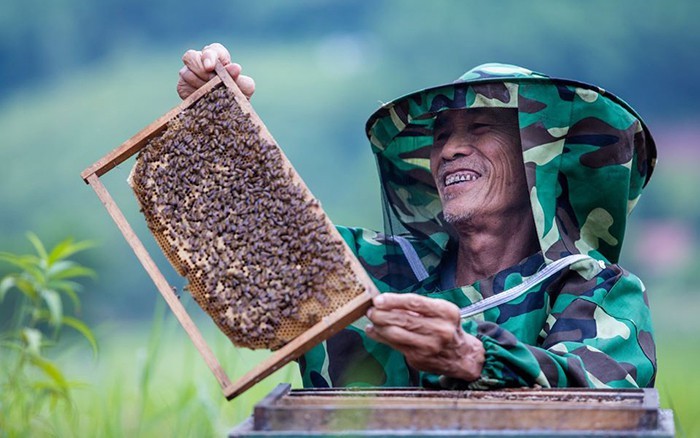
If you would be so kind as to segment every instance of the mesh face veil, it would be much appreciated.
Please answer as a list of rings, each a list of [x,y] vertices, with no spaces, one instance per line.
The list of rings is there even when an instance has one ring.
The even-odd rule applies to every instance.
[[[638,200],[653,171],[656,161],[656,146],[645,124],[629,105],[611,93],[598,87],[580,82],[554,78],[512,65],[486,64],[469,71],[455,82],[415,92],[385,104],[368,119],[366,131],[377,160],[382,187],[386,231],[388,235],[402,235],[417,243],[419,255],[427,268],[435,267],[455,243],[453,234],[444,219],[440,200],[430,172],[429,160],[435,116],[443,111],[456,109],[501,108],[516,111],[529,195],[541,249],[548,264],[566,254],[585,254],[598,259],[616,262],[619,257],[628,215]]]

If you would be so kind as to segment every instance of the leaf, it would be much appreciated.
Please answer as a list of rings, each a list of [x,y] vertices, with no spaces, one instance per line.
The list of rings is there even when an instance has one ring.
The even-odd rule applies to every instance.
[[[71,299],[73,306],[75,312],[80,312],[81,305],[80,300],[77,294],[82,288],[80,284],[72,281],[64,280],[60,280],[56,281],[51,281],[47,286],[53,289],[64,293]]]
[[[62,301],[59,293],[53,290],[49,289],[42,289],[40,292],[42,298],[46,303],[49,310],[50,317],[49,322],[53,327],[58,327],[63,319],[63,310]]]
[[[55,397],[67,399],[68,395],[66,391],[57,386],[56,382],[52,380],[42,380],[40,381],[35,381],[31,383],[31,387],[37,391],[44,392]],[[67,385],[71,386],[70,383]]]
[[[21,257],[17,255],[10,253],[4,252],[0,252],[0,261],[5,261],[9,263],[15,264],[16,262],[14,261],[21,259]]]
[[[86,324],[79,320],[73,317],[63,317],[63,324],[67,326],[71,327],[83,335],[87,340],[90,344],[93,350],[94,356],[96,357],[98,353],[98,347],[97,342],[92,332]]]
[[[28,232],[27,237],[30,241],[34,247],[41,260],[47,261],[48,255],[46,250],[44,246],[38,237],[33,232]]]
[[[7,293],[12,287],[16,286],[16,282],[14,277],[10,275],[9,275],[5,277],[0,282],[0,302],[1,304],[4,299],[4,298]]]
[[[18,256],[13,254],[5,253],[0,253],[0,261],[4,261],[13,265],[28,273],[33,277],[40,281],[44,278],[43,271],[39,267],[40,261],[37,257],[29,255]]]
[[[60,291],[66,292],[70,291],[74,293],[82,291],[83,287],[81,284],[74,281],[66,280],[51,280],[48,284],[51,288],[56,289]]]
[[[68,257],[71,254],[67,252],[73,244],[74,239],[72,237],[68,237],[54,246],[50,252],[48,256],[49,266],[57,261]]]
[[[77,264],[73,262],[66,262],[64,263],[69,263],[69,266],[64,265],[57,272],[53,272],[50,276],[50,280],[59,280],[71,278],[84,277],[89,277],[96,278],[97,276],[94,270]],[[58,262],[55,266],[59,265]],[[62,265],[64,262],[60,262]]]
[[[15,281],[15,286],[24,294],[31,300],[35,301],[39,298],[37,289],[33,283],[25,278],[16,274],[14,277]]]
[[[24,351],[24,345],[20,345],[20,344],[14,341],[3,341],[1,342],[0,343],[0,347],[20,351]]]
[[[39,355],[30,355],[30,361],[34,366],[38,368],[58,386],[61,390],[66,391],[70,388],[69,384],[58,367],[49,360],[44,358]]]
[[[52,276],[57,274],[65,270],[74,266],[80,266],[76,262],[68,260],[62,260],[56,262],[47,269],[47,276],[51,277]]]
[[[39,330],[27,327],[22,330],[22,338],[26,345],[26,349],[32,354],[35,355],[40,356],[41,343],[42,339],[42,334]]]
[[[96,243],[92,241],[81,241],[73,244],[73,238],[67,238],[54,247],[48,256],[48,264],[51,266],[58,261],[65,259],[76,253],[96,246]]]

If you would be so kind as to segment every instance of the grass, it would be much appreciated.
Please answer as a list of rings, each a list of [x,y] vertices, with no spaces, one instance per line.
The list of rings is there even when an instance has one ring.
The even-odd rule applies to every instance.
[[[680,437],[695,437],[700,436],[700,391],[700,379],[697,375],[697,366],[700,362],[700,344],[697,338],[684,337],[668,338],[660,336],[658,354],[660,371],[657,380],[656,387],[659,393],[662,407],[673,410],[676,427],[676,434]]]
[[[163,304],[158,304],[152,324],[121,322],[103,325],[96,330],[101,347],[100,357],[95,361],[88,349],[75,347],[56,359],[64,364],[69,376],[78,376],[86,385],[73,392],[72,406],[54,409],[43,419],[34,419],[33,436],[89,437],[222,436],[251,415],[253,406],[281,382],[290,382],[295,387],[301,387],[296,364],[290,364],[234,400],[226,401],[215,379],[186,335]],[[661,370],[657,382],[662,407],[674,409],[677,436],[700,436],[700,419],[697,414],[700,403],[700,379],[693,377],[694,364],[700,363],[700,347],[695,339],[662,331],[659,335],[659,361]],[[269,353],[234,348],[222,334],[195,315],[197,323],[229,377],[235,379],[251,369]]]
[[[158,305],[152,326],[143,323],[106,325],[97,330],[101,343],[101,355],[97,362],[77,351],[65,352],[63,360],[69,363],[68,369],[79,369],[81,378],[88,385],[74,392],[72,407],[55,411],[48,424],[38,425],[38,436],[90,437],[221,436],[251,415],[253,406],[281,382],[290,382],[299,387],[299,381],[297,364],[290,364],[234,400],[226,401],[217,382],[183,330],[170,315],[164,317],[164,305]],[[205,329],[205,337],[231,379],[237,379],[270,353],[237,349],[218,331]]]

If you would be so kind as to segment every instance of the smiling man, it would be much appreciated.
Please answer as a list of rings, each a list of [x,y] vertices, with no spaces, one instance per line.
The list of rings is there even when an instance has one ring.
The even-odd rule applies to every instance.
[[[430,153],[430,166],[441,201],[444,220],[452,225],[459,236],[458,243],[456,285],[470,284],[499,270],[497,265],[510,266],[539,250],[537,235],[529,199],[518,129],[517,112],[508,109],[480,108],[469,110],[446,110],[436,116],[434,127],[433,143]]]
[[[619,98],[593,85],[553,78],[512,65],[488,64],[472,69],[455,82],[409,94],[383,106],[367,121],[367,133],[378,161],[387,220],[385,233],[346,227],[337,228],[382,293],[365,317],[308,352],[299,360],[304,386],[415,386],[482,389],[523,386],[652,387],[656,372],[655,348],[646,296],[641,280],[617,265],[627,218],[653,171],[656,153],[653,140],[638,115]],[[210,78],[218,58],[249,97],[256,87],[220,44],[185,53],[177,91],[184,98]]]

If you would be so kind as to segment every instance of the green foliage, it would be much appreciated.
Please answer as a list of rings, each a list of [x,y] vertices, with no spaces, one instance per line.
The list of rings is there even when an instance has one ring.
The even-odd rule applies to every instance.
[[[66,357],[95,383],[84,390],[76,391],[73,401],[75,416],[56,416],[49,421],[55,436],[118,437],[157,437],[164,436],[187,437],[210,437],[221,436],[252,414],[252,408],[280,382],[290,382],[297,387],[301,385],[297,364],[290,364],[232,401],[226,400],[216,380],[161,298],[157,296],[153,319],[150,325],[138,322],[113,326],[109,323],[95,330],[103,333],[99,363],[86,363],[80,356],[70,355]],[[193,315],[222,367],[233,381],[237,379],[271,353],[234,348],[226,337],[203,315]],[[187,308],[194,306],[193,300],[183,297]]]
[[[17,269],[0,279],[0,310],[10,318],[0,326],[0,433],[7,433],[11,436],[42,429],[48,419],[46,412],[60,407],[71,410],[71,390],[82,385],[68,379],[59,365],[47,356],[46,351],[66,344],[60,341],[61,330],[66,326],[80,334],[92,347],[93,352],[97,355],[97,343],[92,332],[84,322],[68,313],[64,301],[70,301],[74,314],[80,311],[80,286],[76,279],[96,276],[92,270],[68,258],[94,245],[89,241],[76,242],[71,239],[64,240],[48,251],[36,235],[29,233],[28,237],[36,254],[16,254],[0,251],[0,261]]]

